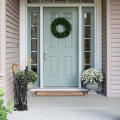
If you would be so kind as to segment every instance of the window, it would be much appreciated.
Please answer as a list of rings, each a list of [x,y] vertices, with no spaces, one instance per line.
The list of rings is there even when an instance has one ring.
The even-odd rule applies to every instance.
[[[39,39],[40,35],[39,36],[40,32],[40,9],[38,8],[28,8],[28,46],[27,49],[28,47],[27,51],[29,60],[31,57],[32,61],[30,65],[29,63],[29,68],[35,72],[39,75],[39,71],[40,67],[39,68],[40,62],[39,64],[40,50],[40,37]]]
[[[83,43],[82,47],[83,46],[82,50],[82,54],[83,58],[82,60],[83,70],[93,67],[94,67],[94,8],[82,8],[82,45]]]

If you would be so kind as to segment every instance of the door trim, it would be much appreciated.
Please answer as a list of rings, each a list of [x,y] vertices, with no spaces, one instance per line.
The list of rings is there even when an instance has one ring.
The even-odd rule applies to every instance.
[[[40,88],[43,88],[43,7],[61,7],[61,4],[31,4],[27,4],[27,0],[21,0],[20,3],[20,70],[26,69],[25,68],[25,67],[27,59],[27,26],[27,7],[40,7],[40,44],[40,60],[41,64],[40,71]],[[95,62],[95,67],[102,71],[102,27],[101,18],[102,20],[101,13],[100,15],[102,9],[101,8],[101,0],[95,0],[95,3],[93,4],[88,3],[86,4],[62,4],[62,7],[78,7],[79,21],[78,19],[79,25],[79,58],[79,88],[81,88],[81,80],[80,82],[81,76],[81,72],[82,72],[81,68],[82,64],[80,60],[81,60],[82,56],[81,54],[82,44],[81,46],[82,39],[81,35],[82,23],[81,12],[82,14],[81,8],[84,7],[94,7],[95,9],[95,32],[94,36],[95,40],[95,58],[94,56]]]
[[[40,64],[41,62],[40,71],[40,88],[43,88],[44,72],[43,68],[44,70],[44,64],[43,57],[44,57],[43,54],[44,54],[43,51],[44,53],[43,48],[44,41],[42,40],[44,40],[43,35],[44,37],[43,28],[44,28],[43,23],[43,14],[44,16],[43,6],[41,6],[40,9],[40,19],[41,17],[40,24]]]

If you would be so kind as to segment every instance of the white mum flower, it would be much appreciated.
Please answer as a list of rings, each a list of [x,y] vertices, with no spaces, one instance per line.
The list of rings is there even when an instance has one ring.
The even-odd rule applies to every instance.
[[[92,68],[85,70],[82,74],[82,80],[84,84],[89,83],[99,83],[103,82],[103,74],[99,71],[93,68]]]

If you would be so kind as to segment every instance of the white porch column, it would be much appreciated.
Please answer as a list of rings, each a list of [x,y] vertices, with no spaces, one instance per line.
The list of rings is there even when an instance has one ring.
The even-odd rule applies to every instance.
[[[27,39],[26,41],[27,37],[27,30],[26,25],[27,27],[26,14],[27,16],[26,12],[27,14],[26,5],[26,0],[20,0],[20,70],[26,69],[25,68],[25,67],[27,60],[27,48],[26,50],[27,46]]]

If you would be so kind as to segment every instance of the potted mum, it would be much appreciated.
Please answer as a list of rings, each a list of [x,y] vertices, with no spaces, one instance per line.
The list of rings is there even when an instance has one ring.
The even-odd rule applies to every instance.
[[[33,84],[37,81],[38,77],[37,73],[31,70],[29,71],[28,72],[28,89],[32,89],[33,88]]]
[[[86,70],[82,73],[82,80],[84,85],[86,85],[87,90],[88,88],[88,93],[91,94],[95,94],[98,88],[99,84],[103,82],[103,74],[101,72],[94,68],[90,68]]]
[[[38,76],[37,73],[31,70],[29,70],[28,73],[28,89],[32,89],[33,85],[37,80]],[[20,84],[22,84],[24,80],[25,71],[21,71],[16,74],[16,78]]]

